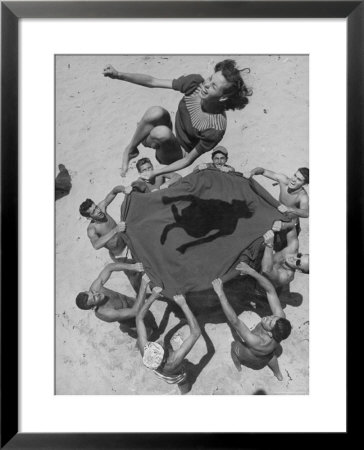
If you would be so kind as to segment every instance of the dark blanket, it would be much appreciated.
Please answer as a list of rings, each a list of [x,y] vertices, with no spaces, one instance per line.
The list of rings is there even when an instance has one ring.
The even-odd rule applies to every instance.
[[[259,269],[259,259],[262,255],[262,236],[272,225],[275,220],[286,220],[284,216],[276,209],[279,203],[255,181],[246,179],[238,172],[224,173],[214,168],[187,175],[170,188],[146,194],[134,192],[127,196],[122,206],[121,217],[126,223],[126,240],[134,258],[142,263],[153,285],[162,286],[164,296],[169,298],[178,293],[196,292],[210,288],[213,280],[219,276],[224,282],[240,274],[234,269],[240,260],[244,260],[254,267]]]

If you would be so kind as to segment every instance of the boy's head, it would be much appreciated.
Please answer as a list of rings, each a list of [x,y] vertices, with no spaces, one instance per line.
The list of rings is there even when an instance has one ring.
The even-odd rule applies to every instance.
[[[303,273],[308,274],[309,274],[309,254],[304,254],[300,252],[296,253],[290,254],[286,254],[284,262],[286,266],[287,266],[293,270],[296,270]]]
[[[294,175],[290,178],[289,182],[288,187],[292,189],[297,190],[304,186],[304,185],[309,184],[309,169],[304,167],[297,169],[297,170]]]
[[[290,335],[291,331],[292,328],[290,323],[287,319],[283,318],[279,318],[276,322],[272,330],[271,329],[272,336],[278,343],[285,339]]]
[[[82,216],[92,220],[99,221],[104,221],[106,220],[106,216],[104,212],[95,204],[93,200],[89,199],[87,199],[79,206],[79,211]]]
[[[309,184],[309,169],[305,167],[304,167],[297,169],[297,172],[301,172],[300,173],[304,179],[305,183],[305,184]]]
[[[228,152],[226,148],[222,146],[217,146],[212,153],[212,159],[213,163],[216,167],[220,167],[225,165],[228,159]]]
[[[291,334],[292,326],[290,321],[281,317],[281,318],[277,320],[272,330],[272,336],[275,341],[280,342],[287,338]]]
[[[104,294],[90,291],[85,291],[79,293],[76,298],[76,304],[80,309],[85,310],[89,310],[93,308],[98,306],[107,300]]]
[[[149,158],[141,158],[141,159],[137,161],[136,166],[137,169],[139,174],[146,173],[144,172],[149,172],[153,171],[153,166]]]
[[[81,292],[77,295],[76,299],[76,303],[77,307],[83,310],[87,310],[92,309],[92,305],[89,305],[88,302],[89,297],[87,292]]]
[[[80,214],[84,217],[89,218],[90,216],[90,209],[95,205],[94,201],[90,199],[87,199],[80,205],[79,210]]]
[[[285,339],[290,335],[292,328],[290,322],[286,319],[278,316],[272,315],[270,316],[266,316],[262,318],[261,322],[263,329],[271,333],[272,336],[278,343]]]
[[[248,96],[252,95],[252,91],[247,88],[241,76],[241,72],[236,66],[236,62],[230,59],[226,59],[216,64],[214,70],[214,74],[205,81],[200,95],[203,100],[217,100],[223,103],[225,110],[243,109],[248,103]]]

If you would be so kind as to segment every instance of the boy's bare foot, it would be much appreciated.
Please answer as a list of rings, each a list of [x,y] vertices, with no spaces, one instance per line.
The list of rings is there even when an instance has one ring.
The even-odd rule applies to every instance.
[[[240,372],[242,371],[241,364],[237,356],[234,351],[233,346],[234,342],[232,342],[231,347],[231,356],[234,364],[237,370]]]
[[[280,370],[278,360],[276,354],[275,357],[274,355],[270,361],[269,360],[268,366],[272,371],[275,377],[280,381],[284,380],[283,379],[283,376]]]
[[[283,376],[281,372],[279,370],[278,372],[274,372],[274,376],[280,381],[283,381]]]

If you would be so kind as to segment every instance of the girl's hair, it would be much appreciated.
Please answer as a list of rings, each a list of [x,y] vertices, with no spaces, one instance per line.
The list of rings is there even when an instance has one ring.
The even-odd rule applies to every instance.
[[[247,97],[252,95],[252,90],[246,87],[241,75],[241,72],[245,71],[247,73],[251,72],[249,68],[239,70],[235,61],[230,59],[226,59],[216,64],[214,68],[215,72],[221,71],[222,74],[227,81],[231,83],[230,88],[226,92],[228,98],[225,103],[225,109],[228,110],[243,109],[247,105],[249,101]]]

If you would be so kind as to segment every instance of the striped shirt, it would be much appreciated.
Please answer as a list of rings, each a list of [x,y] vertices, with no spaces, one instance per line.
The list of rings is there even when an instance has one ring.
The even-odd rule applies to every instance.
[[[211,114],[202,110],[200,93],[204,79],[201,75],[188,75],[173,80],[172,86],[174,90],[180,91],[185,94],[178,107],[175,124],[176,136],[180,144],[188,153],[195,148],[200,155],[213,149],[221,140],[225,134],[227,123],[225,112],[217,114]]]

